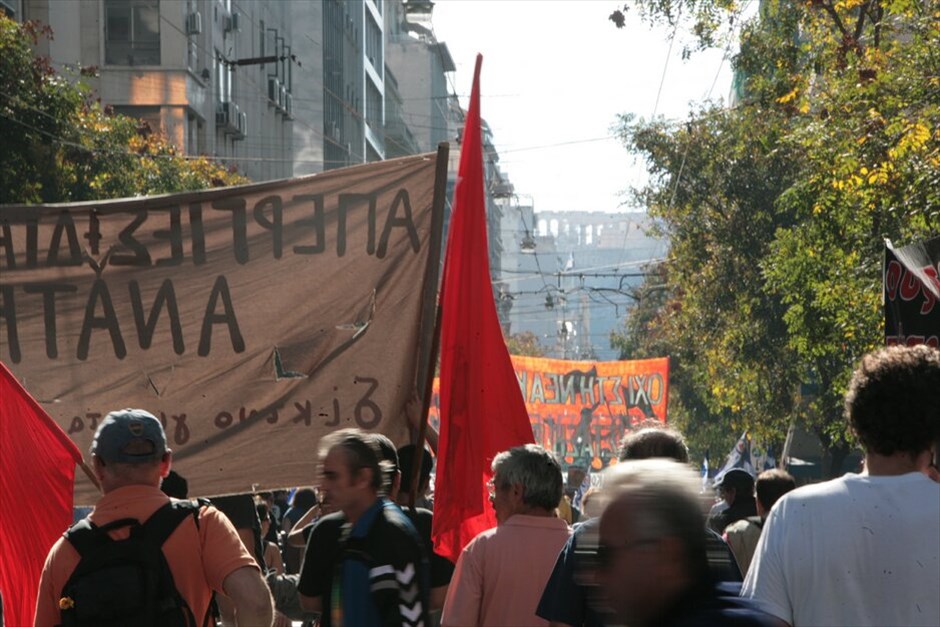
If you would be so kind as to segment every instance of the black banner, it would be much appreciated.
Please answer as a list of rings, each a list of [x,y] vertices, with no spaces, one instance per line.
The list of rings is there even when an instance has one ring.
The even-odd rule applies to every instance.
[[[940,235],[930,239],[894,249],[890,241],[885,240],[884,286],[885,338],[886,345],[907,345],[926,344],[940,348],[940,277]]]

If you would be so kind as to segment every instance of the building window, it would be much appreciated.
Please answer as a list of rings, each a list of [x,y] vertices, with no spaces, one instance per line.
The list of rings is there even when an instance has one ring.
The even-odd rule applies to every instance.
[[[376,73],[381,73],[384,64],[383,53],[384,48],[382,32],[380,28],[375,22],[371,14],[366,13],[366,55]]]
[[[105,0],[105,63],[111,65],[160,65],[160,13],[159,0]]]
[[[0,0],[0,13],[11,19],[16,20],[20,12],[20,0]]]
[[[371,80],[366,80],[366,119],[373,132],[380,133],[383,127],[383,107],[382,96],[380,92],[372,82]]]

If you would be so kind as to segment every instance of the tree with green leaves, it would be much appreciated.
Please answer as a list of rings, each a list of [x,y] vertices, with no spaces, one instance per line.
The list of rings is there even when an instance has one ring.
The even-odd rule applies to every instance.
[[[765,442],[781,441],[792,419],[817,435],[829,456],[832,474],[838,472],[852,441],[842,418],[842,396],[857,359],[883,342],[881,299],[881,262],[884,237],[902,244],[940,231],[940,11],[920,1],[811,0],[803,2],[762,2],[758,15],[740,25],[740,52],[733,58],[741,99],[732,107],[701,104],[680,124],[622,118],[620,130],[627,147],[647,160],[651,176],[649,185],[634,192],[635,201],[658,219],[672,246],[664,268],[670,290],[659,311],[640,329],[627,324],[624,346],[649,344],[674,356],[676,420],[696,445],[696,433],[724,432],[729,444],[746,427]],[[725,44],[740,19],[740,4],[718,0],[640,0],[628,6],[648,20],[675,24],[687,19],[694,37],[687,50]],[[800,398],[800,384],[812,382],[819,391],[812,399]]]
[[[29,22],[22,25],[0,14],[0,136],[4,141],[0,153],[0,204],[14,203],[63,202],[159,194],[246,183],[245,177],[205,158],[187,158],[163,137],[138,120],[105,112],[80,80],[82,72],[94,72],[90,69],[81,70],[74,78],[57,73],[47,59],[35,56],[32,47],[41,36],[51,36],[51,31]]]
[[[541,344],[538,336],[530,331],[524,331],[518,333],[506,335],[505,339],[508,351],[512,355],[539,357],[545,357],[545,349]]]

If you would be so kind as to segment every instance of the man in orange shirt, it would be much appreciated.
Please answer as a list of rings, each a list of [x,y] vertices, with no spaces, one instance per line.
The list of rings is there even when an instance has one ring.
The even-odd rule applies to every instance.
[[[177,590],[198,624],[204,624],[214,590],[229,597],[236,608],[236,620],[239,625],[266,626],[272,623],[272,600],[259,568],[240,540],[235,530],[225,516],[213,507],[205,506],[185,518],[163,543],[162,550]],[[172,500],[160,490],[160,482],[170,471],[171,457],[162,425],[151,413],[137,409],[126,409],[108,414],[98,428],[91,449],[94,471],[104,494],[88,518],[97,528],[124,519],[134,519],[142,524]],[[63,537],[52,547],[44,565],[38,593],[35,620],[36,627],[48,627],[61,624],[65,613],[77,608],[82,601],[63,594],[64,588],[81,560],[79,553],[69,540]],[[131,525],[121,525],[107,530],[113,541],[129,538]]]

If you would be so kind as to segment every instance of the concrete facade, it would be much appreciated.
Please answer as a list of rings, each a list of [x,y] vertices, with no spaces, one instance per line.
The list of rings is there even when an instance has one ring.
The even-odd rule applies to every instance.
[[[441,141],[450,141],[453,145],[455,137],[449,90],[446,75],[457,69],[445,43],[437,41],[431,25],[433,3],[413,0],[407,3],[399,1],[388,2],[385,18],[388,39],[386,49],[386,61],[396,78],[399,92],[403,94],[402,118],[413,134],[420,152],[433,152]]]
[[[97,68],[97,76],[84,78],[100,96],[102,103],[122,113],[143,119],[167,135],[170,141],[189,155],[207,155],[234,166],[255,181],[291,176],[292,142],[291,92],[293,67],[288,29],[290,4],[265,0],[52,0],[22,0],[22,19],[35,19],[51,25],[56,38],[41,42],[38,52],[49,56],[55,67]],[[237,64],[267,56],[280,57],[277,62]],[[278,80],[279,90],[270,90],[270,78]]]

